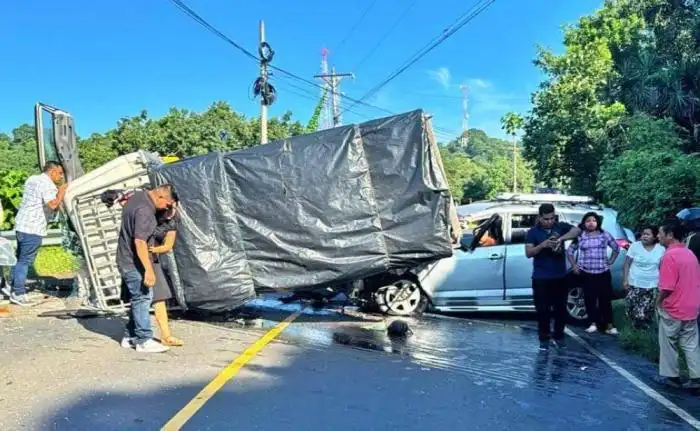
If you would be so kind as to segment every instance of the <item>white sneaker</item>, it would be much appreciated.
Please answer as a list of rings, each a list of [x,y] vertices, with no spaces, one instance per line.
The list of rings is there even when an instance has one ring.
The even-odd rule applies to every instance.
[[[130,349],[135,347],[135,342],[133,338],[129,337],[123,337],[121,341],[121,347]]]
[[[613,327],[607,330],[606,331],[607,334],[612,335],[618,335],[619,333],[617,329]]]
[[[136,351],[140,353],[162,353],[168,351],[169,347],[157,342],[152,339],[150,339],[142,343],[136,345]]]
[[[590,333],[594,333],[598,331],[597,325],[595,324],[591,324],[585,331],[585,332]]]
[[[26,294],[18,295],[17,295],[13,293],[10,296],[10,302],[17,305],[25,307],[36,305],[35,302],[31,301]]]
[[[11,292],[9,287],[7,286],[0,289],[0,293],[1,293],[7,297],[11,297]]]

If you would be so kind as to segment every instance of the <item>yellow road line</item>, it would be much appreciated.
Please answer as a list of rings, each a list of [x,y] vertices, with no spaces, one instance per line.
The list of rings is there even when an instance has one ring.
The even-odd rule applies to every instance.
[[[303,310],[293,313],[266,333],[252,344],[247,349],[225,368],[185,406],[172,417],[160,430],[165,431],[180,430],[185,424],[189,420],[203,407],[206,402],[230,380],[237,375],[241,368],[282,332],[296,319],[301,315]]]

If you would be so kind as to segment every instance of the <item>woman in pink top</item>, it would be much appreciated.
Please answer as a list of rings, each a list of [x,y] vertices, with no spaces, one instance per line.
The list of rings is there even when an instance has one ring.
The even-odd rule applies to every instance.
[[[610,268],[615,261],[619,253],[619,246],[612,235],[602,229],[603,218],[595,212],[588,212],[583,217],[579,227],[582,232],[578,239],[573,242],[567,250],[567,256],[575,274],[579,276],[584,292],[584,296],[589,324],[589,328],[585,331],[591,333],[601,330],[611,335],[617,335],[618,332],[612,323],[612,298],[613,294]],[[609,246],[612,250],[612,254],[608,259],[607,250]],[[578,258],[574,257],[578,250]]]
[[[678,355],[678,346],[684,353],[688,367],[690,380],[682,385],[688,388],[700,388],[700,351],[697,320],[700,309],[700,265],[694,254],[681,242],[684,228],[676,221],[670,221],[662,226],[658,233],[659,240],[667,249],[660,263],[658,308],[659,320],[659,343],[660,347],[659,374],[662,382],[674,386],[680,386]]]

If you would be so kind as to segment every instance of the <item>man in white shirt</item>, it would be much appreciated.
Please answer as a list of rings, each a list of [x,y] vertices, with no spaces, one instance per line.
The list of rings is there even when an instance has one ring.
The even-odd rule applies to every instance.
[[[12,303],[22,306],[32,305],[31,301],[27,298],[25,284],[29,267],[33,264],[44,237],[47,233],[47,227],[55,212],[62,204],[66,189],[67,182],[57,188],[56,184],[61,182],[64,177],[64,170],[60,163],[49,160],[44,167],[42,174],[32,176],[25,182],[22,199],[18,212],[15,218],[15,231],[17,243],[17,263],[12,272],[12,291],[8,293],[7,289],[3,289],[3,293],[9,296]]]

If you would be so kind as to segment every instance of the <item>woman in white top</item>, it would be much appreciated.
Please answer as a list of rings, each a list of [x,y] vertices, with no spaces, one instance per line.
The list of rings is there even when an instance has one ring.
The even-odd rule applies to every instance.
[[[656,298],[655,296],[657,289],[659,277],[659,265],[665,251],[664,247],[657,243],[658,228],[651,226],[647,226],[642,231],[641,240],[633,243],[627,252],[623,272],[623,284],[627,292],[627,314],[637,328],[643,328],[649,325],[654,318]]]

